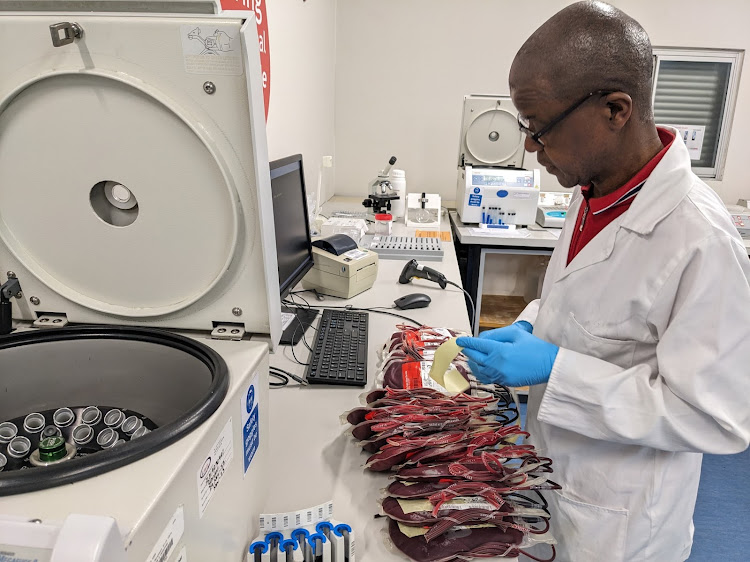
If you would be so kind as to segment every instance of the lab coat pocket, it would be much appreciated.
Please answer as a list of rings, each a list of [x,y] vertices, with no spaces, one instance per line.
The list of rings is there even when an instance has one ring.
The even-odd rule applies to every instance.
[[[559,544],[558,557],[559,562],[592,562],[596,561],[625,562],[626,539],[628,520],[628,510],[607,508],[572,500],[559,492],[555,492],[558,508],[553,517],[556,521],[554,535]]]
[[[574,314],[570,312],[567,319],[562,337],[562,347],[587,355],[595,357],[619,366],[624,369],[631,368],[637,342],[630,340],[613,339],[596,335],[587,330],[576,318]]]

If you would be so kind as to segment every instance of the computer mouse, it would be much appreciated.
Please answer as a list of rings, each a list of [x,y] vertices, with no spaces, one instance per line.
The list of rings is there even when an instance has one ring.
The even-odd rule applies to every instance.
[[[412,293],[399,298],[394,301],[395,306],[399,309],[404,310],[427,307],[430,304],[431,300],[428,295],[420,293]]]

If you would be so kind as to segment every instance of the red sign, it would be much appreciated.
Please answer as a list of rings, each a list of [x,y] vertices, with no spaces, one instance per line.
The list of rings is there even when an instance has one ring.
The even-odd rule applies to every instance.
[[[265,116],[267,121],[269,108],[271,75],[270,60],[270,51],[268,35],[268,24],[266,10],[266,0],[221,0],[221,6],[223,10],[228,11],[235,10],[250,11],[254,12],[259,43],[259,48],[261,67],[261,76],[264,98]]]

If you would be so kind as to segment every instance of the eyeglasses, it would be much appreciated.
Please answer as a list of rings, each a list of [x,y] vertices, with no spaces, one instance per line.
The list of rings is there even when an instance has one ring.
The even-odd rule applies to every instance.
[[[544,146],[544,143],[539,139],[563,120],[585,102],[596,95],[605,96],[614,92],[611,90],[596,90],[589,93],[585,96],[577,101],[552,120],[546,125],[536,132],[531,131],[529,127],[529,121],[518,114],[517,119],[520,130],[525,134],[534,142]]]

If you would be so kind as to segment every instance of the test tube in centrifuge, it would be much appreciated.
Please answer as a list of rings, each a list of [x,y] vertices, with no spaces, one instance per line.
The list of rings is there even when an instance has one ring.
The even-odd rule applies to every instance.
[[[29,439],[23,436],[18,436],[13,438],[8,445],[7,451],[10,456],[16,458],[24,458],[30,451],[31,447],[31,443]]]
[[[46,424],[46,421],[43,415],[35,412],[28,415],[26,417],[23,424],[26,431],[30,433],[37,433],[42,431]]]
[[[113,447],[116,443],[119,436],[117,432],[109,427],[102,430],[97,437],[97,443],[104,449]]]
[[[94,435],[94,431],[92,427],[86,424],[82,424],[73,430],[72,435],[75,444],[80,446],[88,443],[92,440]]]
[[[144,426],[142,424],[141,427],[140,427],[134,431],[131,437],[131,440],[139,438],[146,434],[150,432],[150,430]]]
[[[104,423],[109,427],[115,429],[119,428],[123,422],[125,418],[124,413],[118,409],[111,409],[104,417]]]
[[[98,407],[94,406],[89,406],[84,409],[81,415],[82,422],[88,425],[96,425],[100,421],[102,416],[101,412]]]
[[[70,408],[64,407],[66,408],[60,408],[54,412],[53,417],[53,421],[56,426],[62,428],[66,427],[72,424],[75,420],[75,415]]]
[[[143,425],[143,421],[135,416],[128,416],[122,423],[121,430],[131,437],[138,429],[140,429]]]
[[[4,422],[0,424],[0,443],[8,443],[18,434],[18,429],[16,425],[11,422]]]

